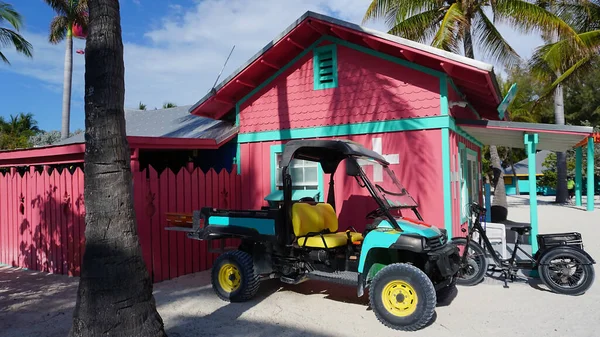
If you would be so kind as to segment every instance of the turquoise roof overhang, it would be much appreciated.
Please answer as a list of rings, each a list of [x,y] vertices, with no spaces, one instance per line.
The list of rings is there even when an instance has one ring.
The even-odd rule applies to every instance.
[[[514,148],[524,148],[524,134],[538,134],[539,140],[537,146],[537,150],[545,150],[562,152],[573,148],[584,139],[592,136],[594,128],[585,126],[560,125],[552,124],[499,121],[481,120],[471,120],[457,119],[456,124],[461,127],[464,131],[485,145],[489,145],[502,146]]]

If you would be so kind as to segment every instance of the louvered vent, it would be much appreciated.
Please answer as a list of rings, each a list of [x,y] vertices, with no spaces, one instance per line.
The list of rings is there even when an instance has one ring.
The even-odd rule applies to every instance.
[[[315,49],[314,57],[315,77],[314,75],[315,86],[315,90],[337,87],[337,63],[335,47],[334,44]]]

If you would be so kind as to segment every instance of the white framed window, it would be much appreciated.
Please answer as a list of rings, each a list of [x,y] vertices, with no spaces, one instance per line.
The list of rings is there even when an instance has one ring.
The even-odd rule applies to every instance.
[[[476,152],[467,148],[463,143],[459,143],[459,172],[460,186],[461,208],[461,222],[464,222],[468,220],[469,212],[469,204],[479,200],[480,190],[480,174],[478,158]]]
[[[292,178],[292,185],[294,190],[319,190],[319,178],[318,180],[319,170],[318,163],[316,162],[294,159],[290,162],[289,171]],[[282,189],[283,187],[281,172],[281,162],[282,152],[275,153],[276,159],[276,166],[275,170],[276,178],[276,185],[277,189]]]

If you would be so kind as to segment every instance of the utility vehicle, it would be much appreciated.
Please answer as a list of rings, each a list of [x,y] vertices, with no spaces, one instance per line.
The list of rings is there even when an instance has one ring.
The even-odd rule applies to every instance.
[[[533,256],[521,248],[521,236],[529,234],[531,230],[530,226],[510,228],[518,235],[511,257],[507,259],[501,258],[493,248],[480,221],[481,217],[485,215],[486,209],[475,202],[470,204],[472,225],[468,230],[463,227],[462,232],[467,232],[466,237],[453,238],[451,242],[455,243],[461,251],[460,268],[458,275],[457,284],[469,286],[477,284],[483,280],[488,267],[486,252],[487,251],[501,271],[504,279],[504,287],[508,288],[507,279],[515,280],[518,270],[537,270],[541,280],[546,286],[556,293],[568,295],[580,295],[586,292],[594,282],[595,276],[593,265],[596,261],[584,250],[581,234],[576,232],[545,234],[539,234],[536,238],[539,248]],[[477,231],[479,235],[479,242],[473,240],[473,235]],[[516,257],[519,251],[528,258],[524,259]],[[482,240],[485,246],[480,245]]]
[[[377,318],[388,327],[399,330],[411,331],[423,328],[432,318],[437,300],[451,292],[455,285],[459,261],[458,248],[447,240],[446,231],[425,223],[418,211],[418,205],[398,180],[383,156],[350,140],[293,140],[286,143],[281,159],[281,171],[283,186],[283,201],[258,210],[232,210],[205,208],[193,213],[190,227],[174,226],[166,229],[187,231],[188,238],[200,240],[221,240],[235,237],[241,243],[238,247],[219,256],[212,267],[212,285],[217,295],[225,301],[247,301],[255,295],[262,279],[277,278],[288,284],[298,284],[308,279],[322,280],[356,287],[358,297],[362,296],[368,287],[370,304]],[[369,223],[364,231],[358,233],[351,224],[339,224],[335,209],[334,174],[345,160],[345,174],[369,192],[376,208],[366,214]],[[318,202],[312,198],[292,199],[293,191],[291,169],[294,160],[319,162],[324,173],[329,175],[329,191],[326,202]],[[384,174],[375,181],[369,179],[360,163],[378,166]],[[417,219],[406,218],[400,213],[412,211]],[[189,220],[178,220],[176,215],[171,215],[171,221],[189,223]]]

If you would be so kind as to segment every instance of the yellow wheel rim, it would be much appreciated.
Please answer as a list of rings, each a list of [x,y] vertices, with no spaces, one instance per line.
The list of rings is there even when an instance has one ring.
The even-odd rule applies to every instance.
[[[222,265],[219,271],[218,278],[220,287],[226,292],[230,293],[238,289],[240,285],[241,280],[241,276],[239,271],[237,267],[231,263],[227,263]]]
[[[409,283],[399,280],[389,282],[383,289],[382,296],[382,301],[385,308],[392,314],[399,317],[405,317],[414,313],[417,307],[418,301],[418,297],[416,291]]]

